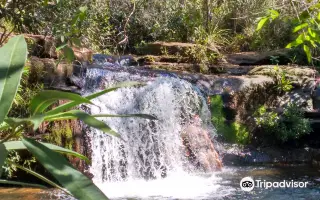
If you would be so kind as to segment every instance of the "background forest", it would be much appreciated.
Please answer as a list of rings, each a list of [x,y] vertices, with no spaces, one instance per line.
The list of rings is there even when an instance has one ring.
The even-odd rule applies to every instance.
[[[320,6],[317,0],[196,0],[168,0],[164,1],[152,0],[69,0],[40,1],[34,0],[11,0],[5,1],[1,0],[0,21],[1,27],[0,31],[4,33],[0,39],[0,44],[10,32],[53,36],[60,39],[61,44],[71,38],[80,38],[82,43],[97,52],[114,54],[126,52],[134,52],[134,47],[153,41],[173,41],[199,43],[217,48],[222,52],[232,52],[266,50],[272,50],[282,48],[295,39],[299,31],[308,32],[307,28],[311,28],[312,34],[318,35],[317,27],[308,27],[304,23],[312,23],[318,26],[319,19],[318,10]],[[257,23],[262,20],[265,27],[257,31]],[[293,28],[304,24],[298,31],[293,31]],[[318,47],[312,41],[311,47]],[[74,39],[74,43],[79,42]]]

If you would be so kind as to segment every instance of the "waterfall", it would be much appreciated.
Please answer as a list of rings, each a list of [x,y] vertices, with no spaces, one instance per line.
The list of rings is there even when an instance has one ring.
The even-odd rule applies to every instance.
[[[103,188],[103,184],[118,184],[136,181],[131,187],[140,181],[140,184],[145,181],[159,181],[168,180],[172,183],[176,180],[182,180],[181,177],[188,178],[184,175],[190,175],[190,181],[195,183],[198,178],[196,175],[201,172],[191,163],[187,159],[181,135],[185,128],[189,124],[194,120],[196,116],[200,116],[201,127],[209,132],[210,137],[215,136],[215,130],[210,122],[210,113],[205,99],[195,87],[190,83],[181,79],[167,76],[154,76],[137,74],[121,71],[112,71],[101,69],[88,69],[85,76],[86,83],[85,92],[90,93],[123,81],[138,81],[145,82],[146,86],[122,88],[104,95],[93,100],[94,105],[89,108],[91,114],[134,114],[138,113],[149,114],[157,117],[157,120],[151,120],[140,118],[107,118],[101,119],[114,130],[120,134],[123,140],[107,135],[96,129],[91,129],[90,134],[92,150],[92,164],[90,171],[94,176],[93,181]],[[208,182],[203,182],[203,188],[208,187]],[[212,180],[209,185],[212,191]],[[180,176],[180,179],[173,179],[178,176]]]

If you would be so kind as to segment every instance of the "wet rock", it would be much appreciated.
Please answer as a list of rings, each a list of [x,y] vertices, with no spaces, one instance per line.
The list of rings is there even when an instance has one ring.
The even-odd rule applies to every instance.
[[[93,57],[93,65],[99,65],[102,67],[123,67],[136,66],[138,63],[136,59],[133,56],[129,55],[120,56],[120,57],[108,55],[100,54],[94,54]]]
[[[206,172],[210,172],[222,169],[222,164],[218,154],[215,149],[212,141],[209,136],[208,132],[201,127],[196,121],[186,127],[185,129],[181,134],[182,139],[185,147],[185,154],[189,161],[195,166],[202,169]]]
[[[135,66],[139,63],[137,61],[133,56],[129,55],[123,55],[125,56],[121,56],[117,59],[117,63],[118,62],[120,66],[124,67]]]
[[[117,60],[115,56],[108,55],[102,54],[93,54],[93,63],[96,64],[111,66],[114,66]]]
[[[68,77],[67,81],[69,85],[73,85],[77,87],[79,88],[77,89],[81,89],[84,88],[85,84],[85,81],[81,78],[77,76],[73,75],[69,76],[71,77]]]

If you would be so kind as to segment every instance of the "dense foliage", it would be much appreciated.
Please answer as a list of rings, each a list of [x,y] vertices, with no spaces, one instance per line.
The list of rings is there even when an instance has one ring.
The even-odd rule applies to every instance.
[[[316,37],[319,21],[319,5],[318,1],[304,0],[221,0],[217,1],[207,0],[168,0],[164,1],[150,0],[94,0],[90,1],[72,0],[54,0],[32,1],[17,0],[13,1],[1,1],[0,16],[1,32],[6,33],[1,36],[0,44],[4,41],[6,35],[12,31],[16,32],[48,35],[56,37],[62,44],[68,41],[77,44],[79,37],[82,42],[96,51],[105,52],[118,52],[124,50],[131,50],[142,42],[149,42],[157,40],[191,42],[199,43],[217,47],[223,51],[267,50],[285,47],[289,43],[289,47],[297,46],[302,40],[306,51],[317,49],[318,45]],[[295,42],[291,42],[296,38]]]
[[[310,123],[308,119],[304,119],[303,114],[300,109],[296,105],[291,104],[286,108],[285,108],[282,114],[273,111],[267,110],[265,106],[260,107],[255,114],[255,120],[257,127],[258,131],[263,133],[263,138],[259,138],[265,143],[278,144],[284,143],[291,140],[297,140],[303,136],[310,133],[311,131]]]

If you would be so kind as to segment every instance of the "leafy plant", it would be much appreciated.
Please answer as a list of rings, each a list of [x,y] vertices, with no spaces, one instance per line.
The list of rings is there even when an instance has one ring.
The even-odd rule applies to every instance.
[[[271,21],[277,19],[279,16],[279,12],[275,10],[270,9],[269,11],[268,9],[267,15],[261,18],[260,19],[258,23],[256,31],[257,29],[257,31],[261,30],[264,25],[269,21]]]
[[[280,64],[279,63],[279,56],[270,56],[270,58],[271,64],[276,65]]]
[[[293,104],[290,104],[284,111],[282,115],[279,114],[273,111],[268,111],[265,106],[261,106],[254,114],[255,118],[254,118],[259,131],[263,132],[265,135],[264,139],[266,139],[272,143],[283,143],[289,140],[296,140],[306,134],[310,133],[311,131],[310,123],[308,119],[304,119],[303,114],[299,108]]]
[[[273,77],[276,84],[276,88],[279,93],[288,92],[292,90],[293,86],[292,87],[292,82],[288,79],[284,70],[281,70],[279,66],[275,66],[272,70],[271,72],[271,76]]]
[[[42,143],[28,137],[27,131],[29,128],[38,129],[41,123],[51,121],[55,121],[75,119],[79,119],[89,126],[100,130],[113,136],[120,137],[120,135],[114,131],[105,123],[97,119],[100,117],[142,117],[151,119],[155,119],[154,117],[142,114],[124,115],[125,116],[104,114],[96,115],[91,115],[79,110],[68,110],[82,103],[93,104],[90,100],[106,93],[117,89],[121,87],[130,85],[132,86],[139,85],[139,83],[132,83],[119,85],[85,97],[71,93],[56,91],[42,91],[35,96],[31,101],[30,109],[31,115],[26,118],[14,118],[6,116],[10,110],[12,103],[17,92],[27,55],[27,46],[23,36],[18,36],[9,40],[9,42],[0,49],[0,131],[7,134],[2,136],[0,143],[0,177],[5,163],[12,165],[33,175],[49,184],[62,190],[74,196],[79,199],[107,199],[107,197],[94,185],[92,181],[75,169],[66,159],[61,153],[78,157],[89,162],[86,157],[76,152],[57,146],[50,144]],[[6,159],[10,151],[22,150],[20,149],[27,149],[63,187],[37,173],[18,164],[11,160]],[[58,100],[68,100],[69,102],[50,110],[47,109]],[[1,181],[2,183],[17,184],[17,182]],[[22,186],[27,183],[21,183]]]
[[[209,51],[208,50],[206,46],[202,45],[195,45],[195,46],[188,48],[185,53],[188,58],[189,61],[194,63],[206,65],[213,64],[217,63],[218,55]]]
[[[287,44],[286,48],[302,47],[306,55],[308,62],[311,63],[312,61],[312,50],[318,48],[320,43],[320,34],[319,30],[320,24],[320,3],[318,2],[312,5],[310,1],[302,1],[298,3],[291,1],[290,0],[290,4],[295,11],[296,16],[290,19],[295,25],[292,31],[296,36],[295,40]],[[265,25],[267,21],[272,21],[276,19],[280,16],[279,12],[275,10],[269,10],[269,14],[261,18],[257,26],[257,31],[261,30],[264,25]],[[298,4],[302,4],[305,8],[299,12],[297,8]]]

